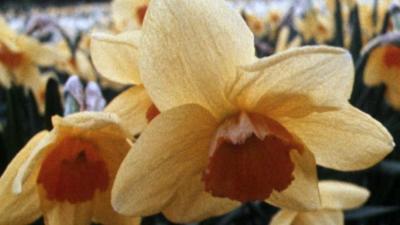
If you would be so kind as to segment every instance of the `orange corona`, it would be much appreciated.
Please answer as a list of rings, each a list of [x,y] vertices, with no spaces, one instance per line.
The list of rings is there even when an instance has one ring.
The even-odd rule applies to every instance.
[[[302,153],[303,149],[303,145],[297,142],[287,130],[277,122],[271,119],[256,113],[241,113],[227,119],[218,129],[210,148],[210,155],[208,167],[203,176],[206,190],[219,197],[226,197],[243,202],[268,199],[273,190],[280,191],[284,190],[289,186],[293,179],[294,164],[291,160],[290,155],[290,150],[296,150]]]
[[[69,137],[64,139],[51,150],[45,158],[42,164],[37,181],[37,182],[43,186],[49,200],[59,201],[60,202],[67,201],[71,203],[77,203],[87,201],[93,199],[96,190],[105,191],[109,184],[109,174],[105,163],[98,151],[97,147],[88,141],[78,138]]]

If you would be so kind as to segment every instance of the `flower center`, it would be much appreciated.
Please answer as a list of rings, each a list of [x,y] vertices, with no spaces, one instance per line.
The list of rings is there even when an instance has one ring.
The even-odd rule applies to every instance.
[[[157,107],[153,104],[151,104],[151,105],[148,109],[146,113],[146,117],[148,122],[151,122],[159,113],[160,115],[160,113]]]
[[[205,189],[213,195],[219,197],[225,197],[243,202],[267,199],[273,191],[283,191],[288,187],[294,178],[292,174],[294,170],[294,165],[290,157],[290,150],[296,150],[303,153],[303,145],[295,140],[291,134],[281,125],[277,121],[259,114],[242,112],[225,120],[219,127],[210,146],[210,156],[207,170],[203,173],[203,181],[205,184]]]
[[[148,7],[147,3],[146,5],[143,5],[137,8],[136,11],[136,16],[139,23],[141,25],[143,24],[144,18]]]
[[[49,200],[61,201],[67,201],[71,203],[77,203],[87,201],[93,199],[96,190],[103,191],[107,190],[109,183],[109,177],[107,168],[103,158],[99,155],[97,147],[88,141],[77,138],[70,137],[63,140],[53,149],[49,153],[44,160],[41,167],[37,181],[40,184],[42,184]]]
[[[399,47],[391,45],[384,47],[385,49],[384,55],[384,59],[383,59],[386,66],[391,67],[395,67],[400,68],[400,47]]]
[[[16,53],[11,51],[8,47],[3,44],[0,43],[0,62],[4,64],[8,69],[14,69],[23,63],[24,55],[21,53]]]

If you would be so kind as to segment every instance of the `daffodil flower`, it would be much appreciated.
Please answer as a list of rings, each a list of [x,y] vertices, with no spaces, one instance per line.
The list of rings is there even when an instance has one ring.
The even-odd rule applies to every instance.
[[[366,85],[371,86],[376,86],[382,83],[386,85],[385,97],[392,106],[398,110],[400,109],[400,75],[399,77],[400,69],[400,47],[397,43],[400,37],[400,32],[393,32],[378,37],[374,39],[364,48],[363,53],[364,57],[368,57],[365,65],[363,78]]]
[[[86,36],[83,36],[81,41],[78,47],[75,51],[74,55],[72,54],[70,49],[65,41],[60,42],[57,46],[57,50],[61,56],[57,62],[56,67],[57,69],[70,75],[77,75],[84,80],[89,81],[96,81],[97,78],[89,57],[88,48],[90,44],[87,44]]]
[[[11,162],[0,179],[0,197],[2,201],[0,205],[0,224],[29,224],[43,215],[46,225],[59,224],[89,225],[91,221],[108,225],[121,224],[125,225],[132,224],[139,224],[139,219],[127,217],[118,214],[112,209],[110,200],[111,188],[117,170],[122,160],[130,148],[130,144],[127,140],[128,134],[119,126],[119,122],[114,114],[85,112],[74,114],[65,118],[53,117],[54,128],[51,132],[43,131],[32,138]]]
[[[319,183],[319,187],[321,198],[321,208],[313,211],[295,211],[284,209],[280,210],[271,220],[270,225],[344,225],[344,217],[343,210],[346,210],[356,208],[360,206],[366,202],[369,196],[369,192],[367,189],[348,183],[336,181],[322,181]]]
[[[40,80],[39,78],[40,74],[38,66],[48,66],[54,64],[58,56],[50,47],[41,45],[37,40],[23,35],[19,35],[10,28],[9,28],[4,19],[0,18],[0,81],[3,86],[10,87],[12,83],[25,86],[26,87],[33,88],[39,85]]]
[[[122,31],[132,29],[139,29],[141,27],[147,10],[148,4],[150,0],[113,0],[111,4],[111,8],[112,20],[115,26],[118,31]]]
[[[133,136],[141,133],[150,121],[159,113],[157,108],[155,107],[142,84],[140,77],[138,65],[139,45],[141,31],[131,31],[115,35],[103,33],[97,33],[92,35],[91,48],[91,52],[93,63],[101,75],[110,80],[121,84],[130,85],[134,85],[113,99],[111,103],[105,108],[105,112],[111,112],[117,114],[123,122],[122,123],[130,132]]]
[[[223,1],[207,0],[199,1],[165,0],[154,0],[150,2],[142,29],[139,60],[141,78],[151,99],[161,112],[145,129],[121,165],[112,192],[112,204],[118,212],[128,215],[149,215],[162,212],[171,220],[177,222],[191,222],[222,214],[244,202],[256,200],[265,200],[274,205],[291,209],[318,209],[320,205],[316,164],[343,171],[358,170],[370,167],[385,157],[394,147],[392,137],[382,125],[366,114],[351,106],[348,101],[352,89],[354,68],[349,53],[341,49],[328,47],[307,47],[280,53],[268,58],[258,59],[254,56],[254,37],[241,17]]]

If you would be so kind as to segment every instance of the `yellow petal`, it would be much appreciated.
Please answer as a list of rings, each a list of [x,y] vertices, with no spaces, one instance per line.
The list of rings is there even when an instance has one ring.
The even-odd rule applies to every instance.
[[[200,173],[196,176],[191,175],[177,190],[173,201],[162,211],[165,216],[171,221],[178,223],[189,223],[203,220],[212,217],[221,215],[230,211],[240,205],[240,203],[235,201],[230,200],[226,198],[220,198],[214,197],[210,194],[204,191],[204,185],[201,180],[202,173]]]
[[[378,47],[372,51],[368,57],[367,63],[366,64],[364,70],[363,78],[366,85],[371,86],[375,86],[379,84],[382,80],[382,77],[388,69],[383,62],[383,57],[385,52],[385,48],[383,47]]]
[[[58,59],[61,59],[61,56],[56,53],[55,49],[53,49],[49,46],[44,45],[39,42],[35,39],[29,37],[23,36],[18,36],[17,42],[20,47],[24,53],[25,54],[34,62],[39,65],[44,66],[50,66],[55,64]]]
[[[288,40],[289,38],[290,30],[288,26],[283,26],[280,31],[278,36],[276,45],[275,50],[275,52],[280,52],[286,49],[287,49]]]
[[[56,139],[56,136],[51,131],[45,135],[39,140],[37,142],[32,148],[27,158],[23,161],[19,167],[13,181],[12,188],[13,193],[20,194],[24,192],[24,184],[34,172],[36,169],[40,169],[38,165],[41,165],[41,161],[43,160],[43,156],[52,145]]]
[[[12,71],[14,76],[14,80],[16,84],[31,88],[39,84],[40,76],[40,72],[37,66],[31,63],[26,63],[16,68]]]
[[[26,181],[22,185],[24,191],[17,195],[12,192],[12,183],[17,173],[18,169],[29,156],[29,155],[36,145],[46,136],[48,132],[42,131],[34,136],[20,151],[10,163],[0,179],[0,197],[1,201],[0,208],[0,224],[9,224],[22,225],[31,223],[41,216],[39,201],[39,197],[36,191],[36,183],[37,171],[31,173]]]
[[[196,103],[206,108],[218,117],[232,110],[232,106],[225,97],[238,77],[236,67],[243,64],[248,64],[254,60],[254,43],[253,36],[238,12],[228,6],[225,1],[205,0],[200,1],[160,0],[152,0],[150,4],[144,23],[142,31],[140,56],[139,63],[143,83],[154,102],[161,111],[180,105],[190,103]]]
[[[149,0],[114,0],[111,4],[112,19],[117,29],[120,30],[137,29],[141,26],[140,22],[138,18],[138,8],[140,7],[148,4]]]
[[[318,113],[314,113],[302,118],[282,120],[283,125],[291,132],[295,134],[301,139],[314,155],[318,165],[343,171],[358,170],[370,167],[382,160],[385,156],[391,152],[394,146],[393,140],[389,132],[382,125],[367,114],[362,112],[350,105],[342,109],[328,112]]]
[[[292,225],[293,222],[295,218],[298,214],[298,212],[285,209],[282,209],[272,217],[270,222],[269,225]]]
[[[90,225],[92,220],[93,203],[91,201],[78,204],[71,204],[67,202],[59,202],[47,201],[43,196],[44,192],[41,195],[41,206],[43,211],[45,223],[51,225],[55,224],[72,225]]]
[[[205,109],[197,105],[190,104],[185,105],[166,111],[155,117],[139,138],[122,163],[117,175],[112,192],[112,205],[119,212],[126,215],[138,216],[140,215],[144,216],[154,214],[159,212],[170,203],[174,201],[176,191],[185,181],[184,177],[195,176],[200,173],[206,168],[208,159],[208,146],[217,125],[213,116]]]
[[[294,219],[293,225],[344,225],[344,217],[343,212],[334,210],[319,210],[321,211],[309,212],[299,213],[295,220]]]
[[[10,88],[11,86],[11,79],[9,74],[6,68],[1,64],[0,65],[0,86],[7,88]]]
[[[231,95],[232,98],[238,97],[238,104],[251,111],[255,111],[268,114],[272,117],[289,116],[299,116],[308,114],[317,107],[321,110],[334,107],[339,107],[345,104],[349,98],[352,90],[354,77],[354,70],[350,54],[342,49],[330,47],[302,47],[277,54],[273,56],[262,59],[250,66],[242,67],[242,71],[243,75]]]
[[[76,70],[75,72],[78,76],[87,81],[95,81],[97,77],[96,76],[91,62],[90,62],[88,54],[82,51],[83,50],[78,50],[76,53],[75,58],[76,56]]]
[[[400,109],[400,87],[399,82],[400,80],[396,81],[390,82],[386,82],[386,90],[385,97],[392,107],[393,107],[398,110]]]
[[[129,217],[121,215],[114,211],[112,207],[111,206],[111,195],[110,191],[108,191],[104,193],[99,193],[96,197],[94,205],[93,214],[93,221],[97,223],[100,223],[104,225],[140,225],[140,217]]]
[[[302,154],[298,153],[298,151],[290,151],[291,158],[295,165],[295,169],[293,173],[294,179],[287,189],[281,192],[273,191],[270,197],[266,201],[271,204],[281,208],[291,209],[296,211],[301,210],[314,210],[320,208],[320,200],[318,186],[318,182],[315,159],[311,152],[306,149],[305,148]]]
[[[122,122],[121,124],[129,131],[132,137],[136,135],[144,130],[148,123],[146,116],[147,111],[152,104],[152,102],[143,86],[136,86],[131,88],[130,88],[119,95],[112,100],[105,109],[104,111],[117,114]]]
[[[128,84],[141,84],[139,73],[138,62],[138,51],[140,36],[140,31],[131,31],[116,35],[97,33],[92,35],[91,44],[91,54],[94,65],[101,75],[113,81]]]
[[[356,208],[360,206],[365,203],[370,195],[369,191],[364,188],[350,183],[335,181],[321,181],[319,184],[322,207],[328,209],[336,209],[340,210]]]

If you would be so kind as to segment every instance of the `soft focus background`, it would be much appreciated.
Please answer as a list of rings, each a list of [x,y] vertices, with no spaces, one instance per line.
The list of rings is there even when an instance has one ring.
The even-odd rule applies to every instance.
[[[0,16],[5,18],[8,25],[19,33],[29,35],[68,54],[75,55],[80,64],[70,60],[61,65],[39,68],[46,78],[40,90],[26,91],[24,87],[16,85],[10,88],[0,87],[0,175],[7,164],[24,144],[36,133],[42,129],[51,127],[50,119],[52,115],[62,115],[65,107],[63,93],[68,92],[62,88],[69,76],[78,75],[84,85],[89,81],[96,81],[101,87],[101,95],[108,102],[125,88],[100,77],[91,64],[88,50],[89,36],[93,30],[105,30],[111,22],[110,1],[88,0],[84,1],[72,0],[0,0]],[[361,49],[374,37],[386,32],[385,25],[379,28],[384,32],[369,32],[368,19],[383,18],[388,10],[384,10],[382,15],[373,10],[377,3],[390,2],[382,0],[366,0],[358,1],[360,5],[364,4],[372,10],[370,14],[362,14],[362,6],[360,12],[339,12],[348,15],[348,21],[339,16],[332,17],[332,24],[321,22],[322,26],[316,25],[320,32],[308,39],[305,31],[299,35],[301,26],[296,24],[296,19],[304,17],[309,6],[310,0],[238,0],[231,2],[232,6],[240,10],[255,34],[255,44],[258,56],[268,56],[279,50],[278,40],[279,34],[283,29],[288,29],[288,40],[296,40],[296,36],[301,36],[298,43],[293,41],[293,46],[301,45],[327,44],[348,48],[352,53],[356,67],[356,83],[351,101],[353,105],[368,113],[386,126],[394,137],[396,144],[400,137],[400,113],[384,100],[385,86],[367,87],[362,83],[362,74],[366,59],[360,55]],[[326,179],[337,179],[351,182],[368,188],[372,194],[366,205],[361,208],[346,212],[346,225],[393,225],[400,224],[400,150],[397,146],[393,153],[384,161],[378,165],[365,171],[345,173],[319,168],[319,177]],[[278,209],[261,202],[246,203],[238,209],[226,215],[204,221],[198,224],[207,225],[215,224],[222,225],[255,225],[268,224],[271,217]],[[156,215],[144,219],[142,224],[149,225],[157,224],[162,225],[172,224],[161,215]],[[322,14],[329,12],[329,6],[326,2],[338,3],[339,1],[316,0],[313,5]],[[35,224],[44,224],[41,220]],[[350,27],[343,26],[347,22]],[[342,35],[345,31],[349,35]],[[348,1],[342,0],[342,4]]]

